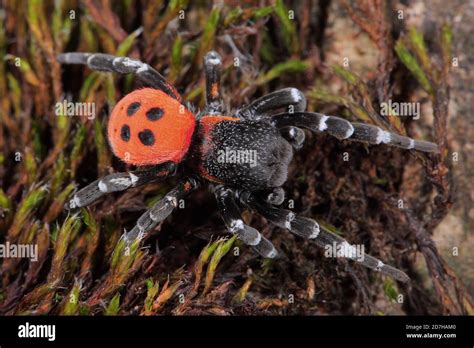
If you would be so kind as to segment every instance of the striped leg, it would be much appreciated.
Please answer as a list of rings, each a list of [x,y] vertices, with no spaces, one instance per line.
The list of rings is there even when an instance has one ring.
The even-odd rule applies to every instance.
[[[316,132],[326,132],[339,139],[344,139],[374,144],[385,144],[406,149],[413,149],[425,152],[439,152],[438,146],[435,143],[413,139],[393,133],[385,131],[376,126],[362,123],[352,123],[342,118],[309,112],[297,112],[293,114],[285,113],[273,116],[271,119],[271,123],[278,128],[290,126],[294,126],[306,128]]]
[[[305,134],[303,130],[297,127],[284,127],[280,129],[280,132],[283,137],[292,145],[295,150],[300,150],[302,147],[304,143],[305,138]]]
[[[205,72],[206,80],[206,101],[205,114],[222,114],[223,110],[223,106],[220,91],[220,80],[222,61],[220,56],[216,51],[212,51],[207,53],[204,59]]]
[[[285,198],[285,192],[283,188],[281,187],[276,187],[269,190],[265,190],[258,193],[259,197],[260,197],[268,203],[272,205],[281,205],[283,202]]]
[[[147,64],[137,60],[126,57],[117,57],[112,55],[97,53],[88,53],[72,52],[68,53],[59,54],[57,58],[60,63],[65,64],[81,64],[86,65],[93,70],[119,73],[122,74],[127,74],[131,73],[136,75],[139,79],[149,86],[160,90],[181,102],[181,97],[174,87],[157,71]]]
[[[373,270],[378,271],[394,278],[400,281],[405,282],[409,280],[408,276],[404,272],[393,267],[385,264],[381,261],[369,255],[365,255],[361,258],[356,257],[356,248],[344,239],[333,233],[319,226],[317,222],[311,219],[305,217],[301,217],[289,210],[277,208],[260,200],[249,193],[247,191],[240,196],[243,203],[255,210],[271,222],[279,227],[284,228],[295,234],[307,239],[314,240],[317,245],[323,248],[334,245],[343,250],[350,250],[348,257]]]
[[[299,89],[289,87],[291,88],[285,88],[266,95],[254,101],[247,106],[237,111],[237,116],[244,119],[257,119],[273,111],[277,111],[279,109],[285,108],[285,112],[292,114],[295,112],[304,111],[306,108],[306,99],[304,95]],[[280,129],[280,134],[292,145],[295,150],[299,150],[303,145],[305,137],[304,131],[297,127],[291,126]]]
[[[150,170],[142,171],[133,171],[125,173],[115,173],[106,176],[93,182],[76,193],[70,201],[69,205],[71,209],[87,206],[91,204],[105,194],[125,190],[129,188],[140,186],[152,182],[161,180],[171,175],[173,175],[176,169],[176,165],[172,162],[167,162]]]
[[[133,229],[123,235],[123,237],[127,242],[131,242],[138,238],[141,239],[160,222],[167,218],[178,205],[179,200],[183,198],[200,186],[200,182],[193,178],[186,178],[177,183],[179,184],[167,194],[151,208],[141,215]]]
[[[235,199],[235,191],[220,185],[215,187],[214,192],[222,217],[230,233],[235,234],[246,244],[252,246],[261,256],[268,258],[275,258],[277,254],[276,250],[270,241],[269,241],[264,237],[258,231],[244,223],[241,216],[240,210]]]
[[[237,111],[237,116],[246,119],[255,119],[268,113],[283,108],[288,108],[285,111],[290,113],[304,111],[306,107],[306,98],[302,92],[295,88],[285,88],[266,95],[254,101],[247,106]]]

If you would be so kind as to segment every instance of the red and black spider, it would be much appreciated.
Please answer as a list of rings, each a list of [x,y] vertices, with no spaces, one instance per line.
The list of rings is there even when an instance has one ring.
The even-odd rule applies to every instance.
[[[435,143],[416,140],[385,131],[376,126],[359,123],[351,123],[342,118],[304,111],[306,107],[306,97],[296,88],[286,88],[269,94],[240,109],[232,117],[224,112],[220,94],[220,79],[221,57],[215,52],[209,52],[204,59],[206,79],[206,105],[204,110],[196,115],[190,110],[174,87],[169,84],[161,74],[147,64],[130,58],[94,53],[66,53],[58,56],[59,62],[66,64],[83,64],[94,70],[136,75],[148,88],[133,91],[118,102],[109,119],[107,137],[114,154],[126,163],[139,166],[151,166],[147,169],[108,175],[90,184],[76,193],[70,202],[71,208],[88,206],[106,193],[121,191],[163,179],[178,172],[185,174],[178,185],[161,200],[139,218],[135,227],[123,236],[129,242],[140,239],[168,216],[177,207],[178,201],[207,181],[211,184],[227,229],[264,257],[273,258],[278,254],[271,242],[253,228],[245,224],[241,217],[241,207],[247,207],[259,213],[274,224],[304,238],[312,240],[322,247],[333,244],[347,248],[355,248],[344,239],[318,225],[313,219],[299,216],[289,210],[279,208],[284,199],[283,185],[287,179],[288,167],[293,155],[293,149],[299,149],[304,141],[304,133],[299,127],[306,128],[314,132],[326,132],[337,138],[365,142],[371,144],[384,144],[427,152],[435,152],[439,150]],[[391,276],[401,281],[410,279],[405,273],[369,255],[362,258],[352,258],[367,267]],[[290,111],[274,115],[276,111],[283,108]],[[249,154],[255,154],[254,162],[249,160]],[[224,152],[235,156],[223,156]]]

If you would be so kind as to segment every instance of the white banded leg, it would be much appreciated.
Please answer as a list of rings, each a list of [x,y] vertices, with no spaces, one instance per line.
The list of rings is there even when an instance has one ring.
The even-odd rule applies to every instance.
[[[356,248],[341,237],[319,226],[317,222],[311,219],[305,217],[301,217],[289,210],[277,208],[255,197],[248,192],[244,192],[241,196],[242,202],[259,213],[274,224],[304,238],[312,240],[322,248],[335,245],[342,250],[349,250],[348,258],[358,262],[364,266],[392,277],[400,281],[405,282],[410,279],[404,272],[393,267],[385,264],[381,261],[369,255],[365,255],[361,258],[357,257]]]
[[[247,205],[251,208],[258,211],[263,216],[276,225],[282,228],[287,229],[293,233],[308,239],[316,239],[320,232],[320,228],[317,222],[308,218],[299,216],[290,210],[277,208],[258,198],[248,192],[243,192],[240,197],[243,203]]]
[[[221,95],[220,90],[220,81],[222,61],[221,57],[218,53],[214,51],[209,51],[204,58],[204,62],[206,81],[206,101],[205,114],[217,114],[221,115],[223,110]]]
[[[295,88],[285,88],[265,95],[249,104],[249,105],[238,110],[236,114],[239,117],[246,119],[255,119],[268,113],[283,108],[287,108],[285,111],[290,113],[295,112],[304,111],[306,107],[306,98],[302,92]]]
[[[105,194],[125,190],[129,188],[136,187],[152,182],[161,180],[173,174],[176,169],[176,165],[171,162],[167,162],[150,170],[142,171],[135,171],[120,173],[116,173],[108,175],[91,183],[74,194],[73,198],[69,201],[69,207],[72,209],[87,206],[95,201]]]
[[[285,198],[285,192],[283,188],[281,187],[276,187],[271,189],[258,192],[258,196],[265,200],[268,203],[272,205],[277,205],[277,206],[282,204]]]
[[[141,215],[133,229],[124,234],[123,238],[128,242],[133,241],[138,238],[141,239],[159,223],[166,219],[178,205],[179,200],[183,198],[200,186],[200,184],[198,180],[194,178],[187,178],[180,181],[176,187],[174,188],[151,208]]]
[[[235,199],[235,192],[232,190],[221,185],[214,187],[214,193],[223,219],[226,226],[230,233],[237,235],[242,242],[253,247],[261,256],[268,258],[275,258],[277,255],[277,251],[270,241],[263,236],[255,229],[245,224],[242,219],[240,210]]]
[[[385,131],[376,126],[362,123],[352,123],[344,119],[338,117],[309,112],[296,112],[293,114],[285,113],[273,116],[271,119],[271,123],[278,128],[290,126],[292,125],[309,129],[315,132],[326,132],[339,139],[344,139],[374,144],[385,144],[406,149],[412,149],[427,152],[439,152],[437,144],[430,142],[420,140],[416,140],[390,132]]]
[[[89,53],[72,52],[68,53],[59,54],[57,58],[59,63],[66,64],[81,64],[86,65],[92,70],[112,72],[123,74],[134,74],[147,85],[160,90],[172,97],[180,101],[181,97],[174,87],[157,71],[147,64],[135,59],[133,59],[126,57],[119,57],[111,55],[99,53]]]
[[[305,138],[305,134],[303,130],[297,127],[292,126],[290,127],[284,127],[280,129],[280,134],[292,145],[295,150],[300,150],[302,147],[304,143]]]

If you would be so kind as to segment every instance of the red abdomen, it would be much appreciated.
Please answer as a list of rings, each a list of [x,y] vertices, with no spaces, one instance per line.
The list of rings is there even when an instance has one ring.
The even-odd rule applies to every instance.
[[[108,123],[108,139],[114,154],[126,163],[137,165],[153,165],[162,163],[167,161],[180,162],[188,151],[196,124],[195,115],[178,101],[170,97],[162,91],[150,88],[144,88],[133,92],[127,95],[117,103],[113,110]]]

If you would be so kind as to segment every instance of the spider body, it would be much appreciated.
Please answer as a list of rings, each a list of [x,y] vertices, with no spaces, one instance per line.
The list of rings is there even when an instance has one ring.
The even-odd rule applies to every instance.
[[[256,121],[244,120],[235,117],[205,116],[200,120],[196,148],[191,158],[191,166],[196,169],[200,176],[212,182],[223,184],[236,188],[242,188],[254,191],[280,187],[287,180],[288,166],[292,158],[293,153],[291,145],[283,138],[275,127],[263,120]]]
[[[188,152],[196,126],[196,119],[193,113],[177,100],[172,98],[160,90],[149,88],[144,88],[129,93],[116,104],[109,119],[107,136],[111,147],[115,155],[125,162],[134,165],[155,165],[170,161],[178,164]]]
[[[122,237],[129,243],[142,238],[169,215],[177,206],[177,202],[206,181],[211,185],[227,230],[265,257],[273,258],[278,254],[271,242],[241,219],[242,208],[248,208],[260,214],[275,225],[314,242],[322,248],[336,244],[347,250],[356,249],[349,242],[319,225],[315,220],[297,215],[292,211],[279,207],[284,200],[283,184],[287,179],[289,165],[293,156],[293,150],[298,150],[303,144],[305,136],[302,127],[316,133],[327,133],[337,138],[373,144],[385,144],[401,148],[429,152],[439,151],[436,144],[399,135],[369,124],[353,123],[341,118],[306,111],[306,99],[300,91],[294,88],[285,88],[266,95],[241,108],[233,116],[224,111],[220,91],[220,77],[221,57],[215,52],[209,52],[204,59],[206,78],[206,108],[197,116],[184,104],[180,95],[158,72],[148,65],[137,60],[96,53],[66,53],[58,56],[59,62],[67,64],[83,64],[95,70],[135,75],[148,87],[128,94],[115,106],[109,120],[107,134],[110,145],[115,155],[126,163],[149,168],[108,175],[91,183],[74,194],[69,204],[70,208],[84,207],[91,204],[105,194],[124,190],[167,178],[179,172],[184,175],[177,186],[151,208],[142,214],[134,227]],[[405,273],[369,255],[359,258],[350,253],[347,257],[369,268],[405,282],[409,279]]]
[[[254,191],[282,186],[287,178],[288,166],[292,158],[292,147],[269,122],[263,120],[253,121],[230,116],[218,115],[204,115],[198,119],[187,107],[177,100],[156,89],[146,88],[132,91],[119,101],[112,111],[108,124],[108,139],[113,152],[124,162],[135,165],[156,165],[171,161],[177,165],[181,163],[187,165],[201,177],[215,183],[225,184],[236,188],[240,187]]]

